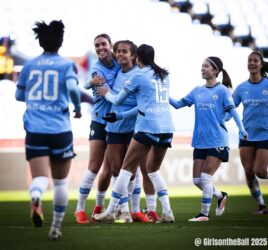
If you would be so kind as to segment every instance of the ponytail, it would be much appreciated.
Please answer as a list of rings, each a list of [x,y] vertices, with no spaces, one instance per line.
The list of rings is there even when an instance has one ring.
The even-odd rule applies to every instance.
[[[218,71],[217,75],[216,75],[217,77],[219,73],[222,72],[223,79],[222,80],[222,84],[228,88],[232,88],[232,83],[229,74],[227,72],[223,67],[223,63],[221,59],[217,57],[213,57],[211,56],[206,59],[210,62],[210,64],[214,69]]]
[[[160,78],[162,82],[165,78],[166,78],[169,73],[167,70],[160,67],[154,62],[154,56],[155,54],[154,49],[152,46],[145,44],[143,44],[139,46],[137,50],[137,55],[139,59],[145,66],[150,65],[154,71],[156,77]]]
[[[226,86],[227,88],[231,88],[232,90],[232,83],[230,77],[225,69],[223,67],[222,72],[223,77],[222,82],[222,84]]]

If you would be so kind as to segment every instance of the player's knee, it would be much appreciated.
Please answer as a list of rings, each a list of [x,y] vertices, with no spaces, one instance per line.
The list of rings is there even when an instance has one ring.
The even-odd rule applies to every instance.
[[[261,179],[267,179],[268,178],[267,173],[267,171],[263,170],[258,170],[260,169],[256,170],[256,172],[255,172],[257,177]]]
[[[198,178],[193,178],[193,184],[197,186],[201,185],[201,178],[200,177]]]
[[[113,169],[112,170],[112,176],[118,176],[120,171],[120,169],[115,168]]]

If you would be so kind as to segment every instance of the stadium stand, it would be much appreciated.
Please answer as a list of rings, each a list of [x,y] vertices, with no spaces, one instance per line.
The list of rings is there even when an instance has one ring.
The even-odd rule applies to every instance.
[[[13,55],[20,58],[20,64],[28,58],[42,53],[35,39],[31,28],[36,20],[43,20],[62,19],[66,27],[65,43],[60,52],[62,56],[81,59],[90,51],[94,51],[93,42],[94,37],[100,33],[108,33],[114,41],[122,39],[132,40],[138,45],[145,43],[153,45],[158,53],[157,61],[169,70],[172,84],[171,92],[174,97],[182,97],[196,85],[201,84],[200,69],[203,59],[208,56],[214,55],[222,58],[235,86],[247,78],[246,59],[252,48],[260,49],[267,57],[268,45],[268,22],[267,17],[268,3],[264,0],[216,0],[167,1],[147,0],[75,0],[49,0],[45,1],[39,0],[1,0],[2,12],[0,18],[1,25],[0,36],[12,36],[16,39],[11,49]],[[193,110],[186,109],[179,112],[174,112],[174,116],[177,133],[192,133]],[[251,48],[244,46],[243,39],[252,38],[254,42]],[[21,67],[15,63],[16,69]],[[186,118],[181,121],[180,117]],[[14,105],[10,101],[10,106]],[[0,134],[0,138],[4,135]]]
[[[264,0],[235,0],[231,1],[227,0],[220,0],[216,1],[210,0],[179,0],[177,1],[165,1],[170,3],[171,6],[176,7],[182,12],[186,12],[190,14],[193,20],[197,20],[202,24],[209,24],[215,31],[219,31],[223,35],[230,36],[236,46],[238,45],[258,50],[262,52],[266,58],[268,55],[268,21],[267,16],[268,6],[268,2]]]

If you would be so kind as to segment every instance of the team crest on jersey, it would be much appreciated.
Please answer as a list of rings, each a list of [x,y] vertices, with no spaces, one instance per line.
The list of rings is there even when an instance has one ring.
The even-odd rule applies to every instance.
[[[264,90],[263,90],[262,94],[264,95],[268,95],[268,90],[266,89]]]
[[[212,96],[213,100],[218,100],[218,95],[214,95]]]

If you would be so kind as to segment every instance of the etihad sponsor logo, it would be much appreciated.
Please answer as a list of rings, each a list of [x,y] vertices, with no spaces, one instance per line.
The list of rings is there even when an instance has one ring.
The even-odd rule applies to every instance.
[[[264,98],[260,99],[245,99],[244,102],[245,105],[254,106],[256,106],[261,103],[265,103],[266,101],[266,99],[262,99]]]
[[[214,109],[216,107],[215,104],[211,103],[197,103],[197,108],[200,109],[206,110],[207,109]]]
[[[49,105],[39,104],[33,103],[35,104],[27,104],[27,109],[29,110],[33,110],[48,111],[62,112],[62,108],[60,106],[54,105]]]

